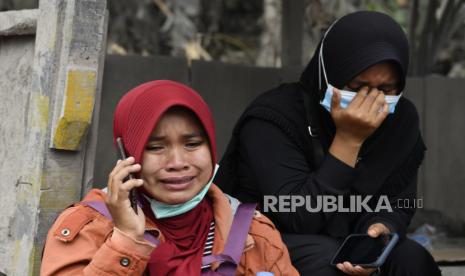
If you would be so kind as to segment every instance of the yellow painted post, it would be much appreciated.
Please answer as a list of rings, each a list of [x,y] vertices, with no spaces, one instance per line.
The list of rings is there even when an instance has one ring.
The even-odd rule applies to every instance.
[[[96,72],[83,70],[69,70],[67,73],[67,78],[65,91],[64,108],[63,115],[59,118],[53,138],[53,147],[57,149],[70,150],[77,150],[82,140],[85,136],[87,130],[91,122],[94,105],[96,89]]]

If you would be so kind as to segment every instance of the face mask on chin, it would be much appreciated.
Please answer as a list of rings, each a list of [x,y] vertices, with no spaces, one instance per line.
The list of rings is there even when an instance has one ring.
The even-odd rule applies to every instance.
[[[173,205],[167,204],[148,197],[144,195],[149,202],[152,210],[156,218],[160,219],[172,217],[185,213],[193,209],[202,201],[209,189],[218,170],[219,166],[220,165],[216,164],[214,170],[213,174],[209,181],[201,190],[198,194],[188,201],[184,203]]]

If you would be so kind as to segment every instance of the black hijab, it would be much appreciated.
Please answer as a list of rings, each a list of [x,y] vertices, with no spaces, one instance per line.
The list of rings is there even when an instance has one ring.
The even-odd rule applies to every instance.
[[[383,61],[392,61],[398,68],[400,80],[400,89],[403,90],[405,86],[405,81],[409,60],[409,48],[407,39],[401,27],[390,17],[379,12],[361,11],[346,15],[332,24],[324,37],[323,55],[328,81],[337,88],[341,88],[356,76],[369,67]],[[318,89],[318,59],[321,45],[321,41],[320,44],[314,54],[314,55],[301,76],[300,82],[310,90]],[[322,77],[322,92],[326,91],[326,84]],[[324,95],[320,92],[321,99]]]
[[[407,98],[401,97],[397,105],[394,113],[389,115],[381,125],[363,144],[359,154],[359,161],[356,166],[357,177],[352,186],[351,194],[372,195],[376,198],[386,194],[394,205],[396,199],[416,197],[416,184],[405,179],[416,179],[416,174],[423,159],[426,148],[421,137],[419,126],[419,118],[415,107]],[[391,17],[378,12],[360,11],[343,16],[331,26],[323,39],[323,59],[328,81],[332,85],[341,89],[355,77],[366,69],[380,62],[391,62],[397,67],[399,79],[399,91],[404,91],[409,58],[409,50],[407,38],[400,26]],[[318,130],[319,139],[326,154],[335,134],[335,126],[330,113],[319,104],[327,88],[322,72],[322,66],[319,60],[321,41],[314,55],[302,74],[300,80],[300,84],[311,99],[311,106],[306,106],[307,112],[313,112]],[[338,238],[348,234],[350,225],[357,222],[358,216],[353,215],[335,214],[327,224],[328,233]],[[399,231],[408,224],[413,210],[407,210],[408,215],[393,216],[391,223],[401,225]],[[362,228],[365,222],[359,220],[357,228]]]
[[[404,90],[409,57],[408,44],[406,36],[402,29],[390,16],[377,12],[361,11],[349,14],[341,18],[332,25],[326,35],[323,45],[323,56],[328,82],[338,88],[342,88],[356,76],[366,69],[380,62],[389,61],[396,65],[398,70],[400,91]],[[394,113],[389,115],[379,128],[365,141],[360,152],[361,160],[357,166],[358,176],[355,186],[357,191],[363,194],[375,194],[382,191],[394,193],[402,188],[401,184],[394,181],[387,187],[383,187],[388,178],[394,175],[406,162],[410,155],[420,161],[411,167],[412,173],[416,171],[423,157],[424,146],[420,136],[418,114],[412,103],[405,98],[401,97]],[[318,60],[321,45],[321,41],[314,55],[302,74],[300,80],[301,84],[313,100],[313,105],[309,108],[318,110],[317,117],[321,142],[326,153],[335,135],[335,126],[330,113],[317,103],[323,98],[327,87],[322,75],[321,80],[321,89],[319,89],[319,64]],[[418,143],[422,144],[415,147]]]

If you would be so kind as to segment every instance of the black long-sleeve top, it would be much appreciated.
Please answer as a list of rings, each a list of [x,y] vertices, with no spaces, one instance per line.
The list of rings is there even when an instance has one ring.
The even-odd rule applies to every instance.
[[[295,195],[312,196],[312,201],[316,195],[358,195],[356,184],[357,169],[349,166],[330,154],[326,155],[319,168],[313,171],[309,166],[303,152],[278,128],[272,123],[257,119],[252,119],[243,126],[239,136],[239,151],[238,182],[240,186],[236,189],[238,199],[249,202],[260,202],[263,206],[263,195]],[[403,181],[405,188],[399,194],[388,196],[394,212],[370,213],[359,214],[352,231],[363,232],[372,224],[376,222],[382,222],[393,231],[405,233],[407,225],[414,213],[414,208],[404,209],[394,208],[398,198],[408,199],[412,206],[415,196],[416,174],[409,175],[408,170],[396,176],[390,177],[391,181]],[[304,208],[296,208],[296,213],[288,212],[271,212],[267,213],[282,231],[296,233],[320,233],[328,221],[337,213],[309,212]]]
[[[313,206],[318,195],[343,196],[345,204],[350,200],[349,196],[373,196],[368,205],[374,210],[380,196],[386,196],[394,212],[365,212],[308,212],[305,207],[298,208],[293,212],[266,212],[281,232],[319,234],[342,237],[350,233],[365,232],[372,223],[381,222],[393,231],[403,236],[415,211],[416,186],[418,170],[423,158],[425,147],[418,131],[414,131],[408,135],[399,136],[399,152],[395,152],[398,146],[396,143],[379,144],[368,154],[362,150],[359,160],[354,169],[327,152],[319,164],[313,163],[311,157],[312,147],[308,133],[302,99],[297,87],[293,84],[287,84],[264,94],[251,104],[239,120],[233,132],[233,136],[226,152],[220,164],[220,170],[215,181],[223,189],[245,202],[258,202],[263,208],[264,196],[311,196]],[[398,105],[398,113],[394,116],[403,116],[400,125],[395,117],[396,127],[404,129],[418,129],[418,120],[414,106],[404,98]],[[410,203],[410,208],[397,208],[398,203]],[[380,158],[395,160],[395,163],[378,162]]]

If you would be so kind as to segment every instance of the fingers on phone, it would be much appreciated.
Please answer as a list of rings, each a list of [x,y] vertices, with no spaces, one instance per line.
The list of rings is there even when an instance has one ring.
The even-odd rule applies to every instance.
[[[351,275],[369,275],[368,271],[369,272],[372,273],[366,269],[365,269],[358,265],[354,267],[350,262],[343,262],[345,263],[340,263],[336,265],[337,268],[346,274]]]
[[[348,272],[345,266],[345,263],[339,263],[336,265],[338,269],[346,273]]]
[[[368,235],[374,238],[378,237],[381,232],[380,226],[377,224],[373,224],[368,230]]]
[[[388,234],[389,232],[387,228],[384,225],[380,223],[376,223],[372,225],[368,228],[367,234],[370,236],[374,238],[378,237],[381,234]]]
[[[109,193],[109,196],[113,202],[117,203],[116,202],[128,199],[129,193],[131,189],[142,186],[144,182],[143,181],[142,179],[130,179],[118,186],[113,183],[112,186],[113,184],[111,195]]]
[[[120,190],[124,191],[129,193],[130,190],[136,187],[138,187],[142,186],[144,182],[143,181],[142,179],[132,179],[125,182],[120,186]]]
[[[115,167],[122,167],[130,165],[134,163],[135,162],[135,158],[131,156],[123,160],[119,160],[119,162],[117,162],[117,166]]]
[[[121,181],[125,178],[131,173],[133,173],[137,172],[141,169],[141,165],[139,164],[131,164],[133,165],[128,165],[119,169],[119,170],[115,175],[115,180],[120,181]]]
[[[376,229],[369,229],[368,232],[369,236],[373,238],[376,238],[378,235],[378,233]]]
[[[343,263],[344,268],[344,272],[348,273],[349,274],[354,274],[356,272],[354,268],[351,263],[346,261],[346,262]]]
[[[125,182],[119,187],[118,192],[118,201],[123,201],[128,199],[129,198],[129,194],[132,189],[139,187],[143,185],[143,180],[141,179],[132,179]]]
[[[124,179],[129,176],[130,173],[134,173],[140,171],[142,165],[138,164],[134,164],[135,160],[134,157],[130,157],[124,160],[118,160],[116,165],[111,172],[108,177],[109,178],[108,183],[108,194],[110,195],[118,191],[119,187],[123,182]]]
[[[118,172],[123,168],[134,163],[135,161],[134,157],[129,157],[123,160],[120,159],[117,161],[115,166],[110,174],[111,176],[112,174],[114,175]]]

